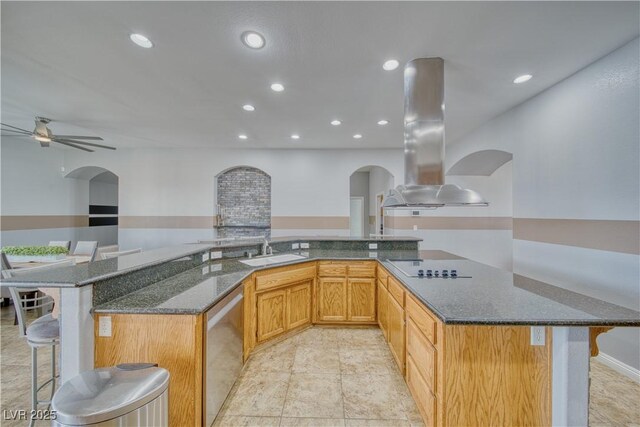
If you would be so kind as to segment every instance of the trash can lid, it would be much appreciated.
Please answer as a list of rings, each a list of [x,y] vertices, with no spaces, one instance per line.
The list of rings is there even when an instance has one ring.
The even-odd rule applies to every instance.
[[[167,389],[169,380],[169,372],[165,369],[156,367],[151,364],[129,364],[106,368],[102,368],[84,372],[64,383],[55,394],[52,403],[52,410],[56,411],[57,422],[67,425],[81,425],[98,423],[113,419],[133,411],[152,401],[160,395]]]

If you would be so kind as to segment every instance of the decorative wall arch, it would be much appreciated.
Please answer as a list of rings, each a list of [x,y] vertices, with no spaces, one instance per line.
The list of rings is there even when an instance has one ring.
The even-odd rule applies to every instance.
[[[217,233],[219,238],[250,236],[270,236],[271,230],[271,176],[259,168],[248,166],[235,166],[225,169],[216,176],[216,225]]]
[[[384,194],[389,190],[394,187],[394,176],[387,168],[376,165],[366,165],[355,170],[350,174],[349,181],[349,206],[350,234],[353,236],[366,236],[372,234],[384,234],[384,210],[381,208],[384,200]],[[361,198],[364,205],[361,209],[358,207]],[[358,225],[361,222],[363,226]]]
[[[490,176],[499,168],[506,163],[512,160],[513,154],[507,151],[490,149],[491,150],[481,150],[467,155],[459,160],[447,171],[446,175],[469,176]]]

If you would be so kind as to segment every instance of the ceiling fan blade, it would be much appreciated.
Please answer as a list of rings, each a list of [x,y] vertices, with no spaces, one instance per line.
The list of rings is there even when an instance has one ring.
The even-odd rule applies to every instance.
[[[58,135],[56,134],[52,136],[55,138],[72,139],[97,140],[103,140],[103,138],[94,136],[86,136],[66,135]]]
[[[68,143],[83,145],[91,146],[101,148],[113,150],[116,150],[116,148],[99,144],[92,143],[61,138],[58,136],[53,136],[55,137],[51,140],[58,142],[62,141]]]
[[[23,130],[5,129],[0,129],[1,131],[6,132],[12,132],[16,133],[21,134],[20,136],[24,135],[25,136],[31,136],[32,134],[31,132],[21,131]],[[17,136],[19,135],[15,135],[13,136]]]
[[[81,146],[59,140],[54,139],[54,140],[51,141],[58,143],[69,146],[75,148],[85,151],[90,152],[94,152],[94,150],[91,150]]]
[[[4,126],[5,127],[10,128],[21,131],[31,134],[32,134],[32,132],[24,129],[9,125],[8,124],[0,123],[0,125]]]

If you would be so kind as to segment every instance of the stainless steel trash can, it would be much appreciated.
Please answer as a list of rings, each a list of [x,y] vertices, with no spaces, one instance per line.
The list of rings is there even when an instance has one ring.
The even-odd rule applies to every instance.
[[[141,426],[168,427],[168,394],[169,372],[152,364],[125,364],[114,367],[98,369],[82,373],[63,384],[53,397],[52,407],[56,417],[51,426],[117,426],[122,427]]]

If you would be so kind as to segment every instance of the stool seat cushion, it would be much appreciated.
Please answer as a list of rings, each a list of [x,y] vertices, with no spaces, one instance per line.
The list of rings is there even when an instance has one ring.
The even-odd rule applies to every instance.
[[[59,338],[60,332],[59,322],[58,319],[54,319],[50,313],[41,317],[36,320],[27,328],[26,333],[28,341],[37,342],[49,342]]]

